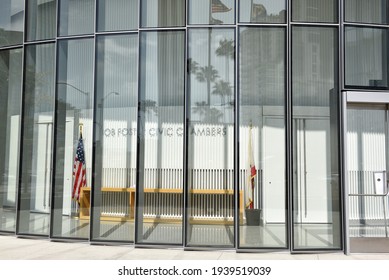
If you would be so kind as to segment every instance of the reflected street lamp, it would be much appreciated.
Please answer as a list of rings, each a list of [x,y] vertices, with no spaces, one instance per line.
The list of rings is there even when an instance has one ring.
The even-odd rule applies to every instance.
[[[65,85],[70,87],[85,95],[89,95],[89,92],[86,92],[82,90],[71,84],[64,82],[57,82],[58,85]]]
[[[98,108],[103,108],[104,100],[108,98],[109,96],[113,94],[117,96],[121,95],[118,93],[120,92],[112,91],[104,95],[105,96],[101,98],[99,103],[98,104]]]

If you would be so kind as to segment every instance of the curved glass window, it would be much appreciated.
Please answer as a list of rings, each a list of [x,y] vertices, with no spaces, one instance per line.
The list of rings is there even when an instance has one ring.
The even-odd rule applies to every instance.
[[[338,78],[345,89],[389,90],[388,62],[389,0],[4,0],[0,1],[0,131],[4,132],[0,140],[0,231],[13,232],[19,235],[38,235],[54,239],[75,239],[97,243],[133,243],[140,246],[175,246],[191,249],[227,248],[241,251],[268,250],[340,250],[342,243],[341,178],[340,111],[341,90]]]
[[[21,100],[22,56],[23,52],[22,49],[0,50],[0,131],[4,132],[0,138],[0,231],[15,232],[16,224],[16,206],[17,180],[19,156],[20,104]]]
[[[138,0],[98,0],[97,5],[97,31],[109,31],[130,30],[138,28]]]
[[[29,0],[31,1],[26,1],[27,5],[27,31],[26,40],[28,41],[41,40],[53,38],[56,36],[56,25],[57,11],[56,13],[57,5],[57,0]]]
[[[235,192],[234,175],[234,128],[235,80],[234,76],[235,70],[235,29],[202,28],[189,30],[189,51],[188,66],[190,74],[188,78],[189,94],[188,155],[187,186],[188,192],[187,231],[186,242],[187,246],[224,247],[234,247]]]
[[[345,0],[345,21],[352,22],[364,23],[387,24],[389,21],[389,5],[388,1],[378,0]]]
[[[146,0],[141,2],[141,27],[164,27],[185,26],[185,0]]]
[[[59,21],[59,36],[66,36],[86,34],[90,34],[94,32],[95,18],[95,0],[60,0]]]
[[[1,5],[0,10],[0,47],[5,46],[14,45],[23,43],[24,16],[24,0],[9,0],[7,1],[1,1],[0,4]]]
[[[286,185],[286,150],[285,113],[286,67],[285,28],[265,28],[251,27],[240,29],[240,111],[239,136],[240,141],[239,178],[239,200],[240,204],[239,229],[239,248],[286,248],[287,244]]]
[[[339,164],[338,114],[339,106],[338,77],[337,67],[338,63],[337,48],[338,50],[337,29],[332,27],[303,27],[298,26],[292,28],[292,115],[293,193],[293,202],[292,206],[293,216],[293,231],[292,250],[330,249],[341,249],[341,226]]]
[[[239,15],[239,21],[247,23],[286,23],[286,0],[238,0],[240,6]]]
[[[55,144],[55,152],[54,177],[51,236],[55,238],[88,238],[89,234],[90,202],[90,192],[92,185],[92,167],[93,89],[94,39],[62,40],[58,42],[57,65],[57,101],[55,131],[56,135]]]
[[[138,87],[138,34],[128,34],[126,35],[100,36],[97,39],[96,91],[96,97],[95,138],[94,142],[95,150],[94,165],[93,204],[92,212],[93,222],[92,236],[94,240],[127,241],[134,241],[135,194],[136,176],[137,123]]]
[[[388,88],[388,29],[384,28],[373,28],[363,27],[345,26],[345,85],[348,87],[367,87]]]
[[[185,70],[185,31],[164,31],[160,32],[141,32],[140,75],[139,110],[139,137],[137,207],[137,223],[136,242],[141,243],[174,244],[182,244],[183,206],[184,162],[184,100]]]
[[[338,22],[338,0],[291,0],[292,8],[292,21],[307,22]]]
[[[189,0],[189,24],[234,24],[235,20],[235,0]]]
[[[49,235],[50,197],[52,173],[52,151],[55,91],[54,85],[55,77],[55,44],[26,45],[25,65],[22,126],[21,145],[21,160],[20,165],[21,181],[19,186],[18,199],[18,213],[17,234]]]

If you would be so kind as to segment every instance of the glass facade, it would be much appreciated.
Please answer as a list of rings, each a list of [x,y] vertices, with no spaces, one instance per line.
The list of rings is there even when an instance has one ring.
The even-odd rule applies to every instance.
[[[20,124],[20,106],[22,78],[22,57],[23,53],[21,48],[17,48],[10,50],[4,50],[0,51],[0,96],[1,100],[0,104],[0,130],[4,132],[0,140],[0,207],[0,231],[14,232],[16,228],[16,203],[17,183],[19,154]]]
[[[56,239],[72,239],[102,243],[116,242],[152,246],[181,247],[193,249],[216,248],[232,248],[238,251],[287,250],[293,252],[346,250],[345,197],[347,172],[343,171],[344,155],[342,117],[357,118],[363,110],[345,113],[342,103],[344,91],[369,90],[388,94],[388,1],[316,0],[162,0],[37,0],[33,1],[7,0],[0,3],[0,130],[0,231]],[[366,219],[359,212],[355,220]],[[356,199],[358,205],[369,203]]]
[[[188,16],[188,20],[189,24],[198,24],[196,25],[205,24],[213,25],[226,24],[234,24],[235,20],[235,4],[240,1],[230,0],[222,0],[224,1],[216,0],[189,0],[188,3],[189,7]]]
[[[242,0],[238,1],[240,6],[239,9],[239,22],[246,23],[286,23],[286,19],[287,15],[286,10],[286,0]]]
[[[389,5],[388,1],[384,0],[385,1],[379,0],[345,0],[344,4],[345,6],[345,21],[350,22],[367,23],[380,24],[384,24],[388,23],[389,9]]]
[[[235,68],[235,38],[234,29],[216,29],[212,28],[204,29],[189,30],[189,48],[188,59],[189,63],[188,92],[188,155],[188,167],[187,186],[188,190],[187,233],[187,246],[233,247],[234,243],[235,202],[234,197],[234,128],[235,80],[234,76]],[[212,227],[208,234],[203,233]]]
[[[139,139],[138,148],[137,183],[138,187],[137,198],[137,222],[136,239],[138,243],[177,244],[182,244],[183,212],[183,165],[184,139],[183,135],[184,119],[185,53],[185,31],[176,31],[154,32],[155,31],[142,32],[140,38],[140,63],[139,72],[140,76],[138,126],[137,133]]]
[[[302,22],[324,22],[331,23],[338,22],[338,7],[339,1],[335,0],[291,0],[292,7],[291,5],[292,11],[292,20]]]
[[[138,87],[138,34],[127,34],[125,35],[113,35],[101,36],[97,37],[96,54],[96,84],[95,121],[96,125],[94,143],[95,150],[94,171],[94,190],[92,214],[92,222],[93,230],[92,239],[97,240],[134,241],[134,202],[136,179],[137,111],[138,97],[137,93]],[[108,233],[120,227],[126,229],[110,238]],[[111,200],[115,201],[115,207],[110,209],[106,203]]]
[[[25,47],[24,68],[23,95],[22,108],[21,137],[21,144],[20,151],[21,155],[18,200],[18,207],[17,224],[16,233],[21,234],[44,235],[49,235],[50,201],[52,170],[53,136],[54,106],[55,102],[55,89],[54,85],[55,75],[55,45],[51,43],[45,44],[30,45]]]
[[[51,236],[57,238],[88,238],[89,234],[90,206],[90,190],[92,183],[92,167],[93,117],[93,91],[94,39],[86,38],[87,39],[64,40],[59,41],[57,45],[56,112],[54,125],[55,129],[53,192],[53,196]],[[84,145],[84,155],[85,183],[79,191],[77,180],[78,176],[76,169],[76,151],[81,138]],[[77,221],[72,216],[78,216]]]
[[[286,37],[286,28],[244,27],[240,29],[239,102],[239,138],[240,142],[239,151],[239,189],[243,212],[239,217],[239,246],[243,248],[287,248],[287,209],[286,150],[286,49],[285,45]],[[259,222],[255,223],[251,221],[252,213],[259,215]]]
[[[23,44],[24,24],[24,0],[7,0],[1,2],[0,17],[0,47],[12,45]]]
[[[361,27],[351,26],[345,26],[345,80],[346,86],[361,87],[377,87],[388,88],[388,29],[384,28]]]
[[[106,31],[129,30],[137,29],[138,25],[138,0],[127,1],[129,0],[98,0],[97,3],[97,31],[102,32]]]
[[[59,21],[58,35],[62,36],[81,35],[94,33],[95,29],[95,0],[59,0]]]
[[[33,0],[31,1],[27,1],[27,11],[26,20],[27,24],[26,35],[26,41],[30,41],[50,39],[56,37],[56,13],[57,1],[53,0],[49,1],[45,0]]]
[[[337,45],[337,29],[332,27],[297,27],[292,28],[293,45],[292,50],[292,131],[293,146],[292,150],[293,202],[293,236],[292,245],[295,250],[310,248],[341,248],[341,216],[339,199],[341,192],[339,186],[339,143],[338,128],[333,126],[338,122],[338,111],[339,103],[337,65],[338,58],[336,53]],[[321,238],[311,238],[320,235]]]
[[[140,1],[141,5],[141,27],[168,27],[185,26],[185,0],[147,0],[145,1]]]

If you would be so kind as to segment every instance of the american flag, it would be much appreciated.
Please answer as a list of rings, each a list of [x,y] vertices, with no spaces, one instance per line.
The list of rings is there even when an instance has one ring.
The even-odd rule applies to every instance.
[[[231,10],[231,8],[229,8],[219,0],[212,0],[212,13],[218,13],[227,12]]]
[[[75,158],[74,163],[73,175],[74,181],[73,185],[72,198],[79,202],[80,196],[80,190],[82,187],[86,187],[86,168],[85,159],[84,146],[82,137],[81,133],[79,139]]]

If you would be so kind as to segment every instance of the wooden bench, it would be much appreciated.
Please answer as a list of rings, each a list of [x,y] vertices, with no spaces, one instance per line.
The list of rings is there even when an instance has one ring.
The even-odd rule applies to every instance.
[[[105,221],[133,221],[135,216],[135,196],[136,188],[119,188],[103,187],[100,192],[111,192],[115,193],[120,192],[125,193],[129,193],[128,200],[129,211],[128,215],[119,217],[117,216],[101,215],[100,220]],[[91,191],[90,187],[81,188],[80,197],[80,206],[79,219],[90,219],[90,209],[91,205],[90,201]],[[234,196],[234,190],[213,190],[193,189],[189,191],[191,195],[219,195]],[[225,219],[220,219],[214,218],[210,219],[204,218],[199,219],[191,217],[190,219],[190,223],[195,224],[232,224],[234,221],[228,221]],[[145,188],[144,193],[176,194],[183,194],[183,189],[167,189]],[[145,218],[143,222],[170,222],[172,223],[181,222],[182,219],[166,218]],[[243,222],[243,213],[244,209],[243,196],[243,192],[239,192],[239,201],[240,207],[239,211],[240,221]]]
[[[81,188],[80,195],[80,206],[79,219],[90,219],[91,195],[91,187],[85,187]],[[131,209],[135,203],[135,188],[118,188],[104,187],[100,190],[103,192],[111,192],[118,193],[116,192],[125,193],[129,193],[129,199],[128,204]],[[129,220],[134,219],[134,211],[130,211],[130,216],[120,217],[104,215],[101,215],[100,219],[108,221],[125,221]]]

